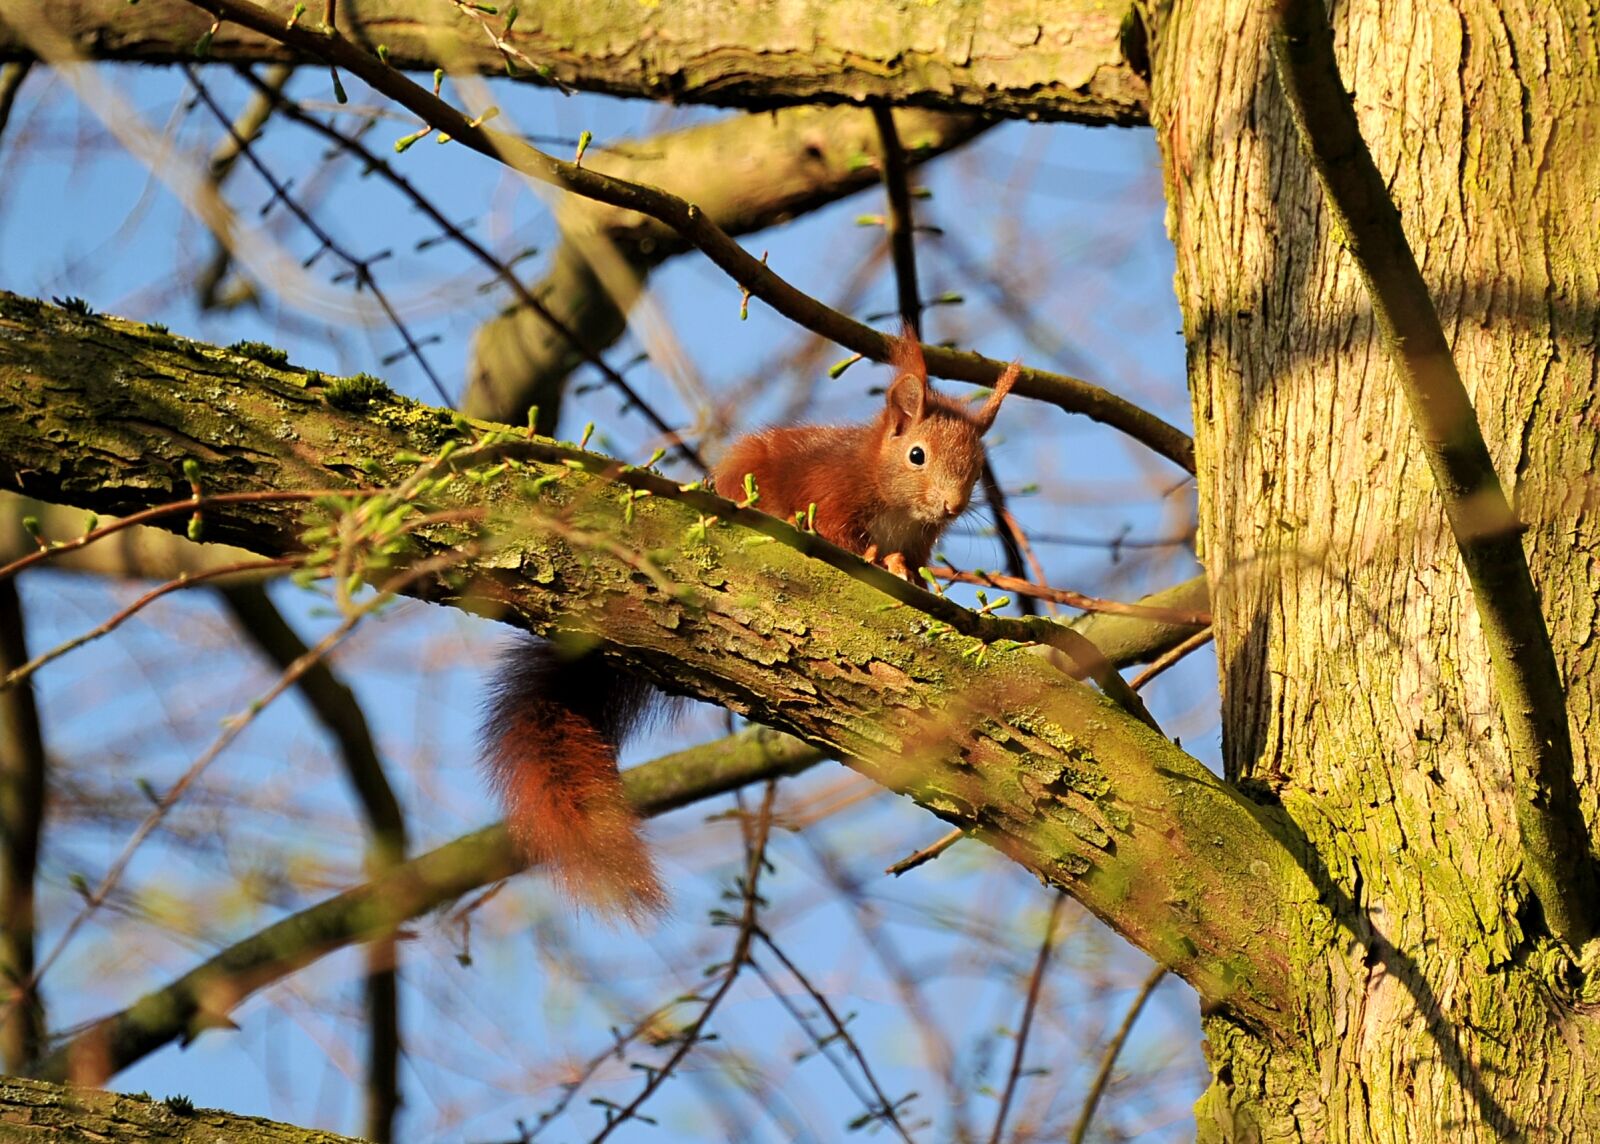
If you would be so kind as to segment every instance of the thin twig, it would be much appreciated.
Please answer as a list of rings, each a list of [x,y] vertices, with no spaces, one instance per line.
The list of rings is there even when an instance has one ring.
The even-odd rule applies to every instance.
[[[875,1119],[887,1121],[904,1141],[910,1144],[911,1138],[899,1119],[896,1110],[899,1105],[889,1100],[874,1075],[864,1053],[824,994],[820,992],[800,969],[777,944],[767,932],[758,925],[755,930],[756,936],[795,979],[818,1006],[834,1030],[834,1037],[842,1042],[856,1062],[869,1086],[878,1106],[869,1108]]]
[[[753,824],[748,824],[747,855],[744,874],[740,885],[742,908],[737,921],[738,930],[731,955],[723,967],[721,980],[695,1020],[678,1038],[677,1047],[659,1069],[652,1070],[642,1090],[625,1106],[608,1115],[607,1124],[592,1139],[591,1144],[601,1144],[616,1128],[637,1116],[640,1108],[660,1087],[701,1039],[707,1024],[736,981],[749,959],[749,951],[757,932],[757,919],[761,899],[758,892],[760,875],[766,865],[766,850],[777,787],[775,780],[767,784],[760,809]]]
[[[72,1036],[29,1072],[58,1082],[74,1077],[96,1084],[200,1026],[216,1023],[253,994],[326,955],[387,930],[527,868],[529,860],[515,849],[502,824],[481,829],[445,844],[390,871],[292,914],[224,949],[186,973]],[[801,772],[823,760],[823,753],[790,738],[758,728],[673,754],[627,771],[623,777],[630,801],[642,817],[653,817],[747,785]],[[93,1074],[80,1077],[79,1062],[92,1062]]]
[[[94,528],[68,541],[54,542],[0,567],[0,580],[5,580],[29,567],[63,553],[81,548],[129,527],[146,524],[166,516],[232,504],[310,501],[326,496],[345,497],[364,490],[344,487],[297,491],[264,490],[192,497],[151,507]]]
[[[1394,365],[1472,590],[1509,739],[1524,868],[1551,932],[1575,949],[1595,934],[1600,917],[1597,871],[1576,782],[1564,685],[1522,543],[1523,525],[1507,501],[1473,407],[1385,179],[1361,135],[1352,100],[1339,75],[1328,14],[1321,0],[1277,0],[1268,6],[1271,53],[1304,150],[1322,186],[1329,209],[1369,293],[1380,338]]]
[[[951,846],[967,835],[967,829],[958,827],[951,830],[933,843],[893,863],[884,869],[886,873],[897,877],[939,856]]]
[[[1212,621],[1210,612],[1126,603],[1087,595],[1070,590],[1033,583],[1025,579],[982,571],[963,571],[947,565],[927,569],[930,573],[940,580],[978,585],[1047,599],[1088,612],[1122,615],[1169,624],[1196,625],[1209,625]]]
[[[234,168],[241,153],[238,139],[253,141],[264,131],[274,106],[273,99],[259,91],[237,117],[229,134],[218,143],[210,158],[207,176],[217,194]],[[222,304],[219,291],[233,263],[233,255],[227,243],[218,235],[212,257],[196,275],[196,291],[201,309],[209,310]],[[263,84],[274,93],[281,92],[295,70],[290,64],[276,64],[268,68]],[[235,305],[243,297],[254,298],[254,287],[251,283],[242,291],[234,291],[227,299],[227,305]]]
[[[872,110],[880,141],[880,165],[888,206],[885,220],[895,274],[898,308],[902,320],[920,340],[922,336],[922,305],[917,280],[913,217],[908,182],[906,161],[890,107],[877,104]]]
[[[1168,971],[1159,965],[1145,980],[1129,1009],[1121,1025],[1108,1045],[1095,1079],[1091,1087],[1070,1138],[1070,1144],[1082,1144],[1085,1138],[1098,1104],[1109,1082],[1115,1063],[1145,1004]]]
[[[270,559],[259,559],[222,565],[193,574],[185,572],[145,593],[88,632],[64,642],[6,673],[0,680],[0,692],[9,689],[28,679],[43,666],[113,631],[153,602],[167,595],[217,578],[272,569],[288,569],[301,562],[298,556]]]
[[[297,681],[303,674],[341,642],[361,620],[407,584],[471,557],[470,546],[414,565],[386,582],[370,601],[355,609],[333,630],[286,669],[272,685],[242,713],[227,720],[223,731],[162,796],[126,843],[97,886],[85,895],[85,904],[65,926],[48,954],[44,957],[26,983],[26,989],[34,989],[82,927],[106,901],[139,848],[194,783],[261,711]],[[10,1011],[11,1006],[0,1012],[0,1020]]]
[[[695,448],[683,440],[679,431],[671,428],[624,376],[605,361],[604,357],[549,309],[522,281],[511,268],[451,221],[386,160],[359,142],[304,112],[291,101],[273,93],[249,68],[239,68],[240,75],[260,93],[275,99],[284,114],[361,159],[365,169],[375,171],[404,195],[452,240],[479,260],[514,293],[520,303],[546,322],[572,349],[603,376],[624,398],[623,409],[636,408],[685,459],[705,473],[707,466]]]
[[[280,201],[319,242],[319,251],[328,250],[348,265],[357,292],[364,288],[368,290],[402,340],[408,352],[416,361],[446,407],[454,408],[454,402],[406,324],[378,284],[371,271],[373,259],[361,259],[350,253],[290,194],[287,185],[278,180],[255,152],[250,143],[236,132],[234,123],[213,97],[194,67],[186,64],[183,71],[202,102],[234,140],[244,158],[267,184],[275,201]]]
[[[790,284],[739,245],[698,208],[669,193],[553,158],[517,137],[498,132],[472,120],[360,46],[342,38],[323,37],[301,27],[287,28],[282,18],[249,0],[190,0],[199,7],[326,62],[340,65],[453,139],[536,180],[657,219],[695,245],[743,287],[788,318],[874,360],[889,361],[893,342],[888,336],[827,307]],[[1191,473],[1194,468],[1193,441],[1188,435],[1128,401],[1081,380],[1024,367],[1015,388],[1019,394],[1051,402],[1121,430]],[[924,345],[927,368],[936,376],[993,386],[1008,364],[979,355]]]
[[[986,457],[981,473],[981,486],[994,522],[995,533],[1000,541],[1010,577],[1027,583],[1030,564],[1036,585],[1045,584],[1045,576],[1020,525],[1008,508],[1004,492],[990,463]],[[1035,600],[1044,598],[1051,616],[1056,614],[1056,601],[1048,597],[1020,591],[1016,593],[1016,603],[1022,615],[1037,615]]]
[[[1151,663],[1146,669],[1134,677],[1130,682],[1130,687],[1137,691],[1188,655],[1215,639],[1214,629],[1207,627],[1165,652]]]
[[[1020,1025],[1016,1035],[1013,1055],[1006,1083],[1000,1098],[1000,1103],[989,1144],[999,1144],[1014,1095],[1020,1081],[1027,1042],[1042,989],[1045,974],[1053,949],[1055,934],[1066,898],[1065,893],[1057,892],[1054,896],[1046,923],[1045,930],[1031,975]]]

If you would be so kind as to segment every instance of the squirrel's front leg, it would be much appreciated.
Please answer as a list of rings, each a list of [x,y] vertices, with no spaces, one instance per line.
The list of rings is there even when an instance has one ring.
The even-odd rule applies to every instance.
[[[899,552],[892,552],[885,555],[882,562],[884,567],[893,574],[909,581],[915,582],[915,578],[907,563],[904,554]]]

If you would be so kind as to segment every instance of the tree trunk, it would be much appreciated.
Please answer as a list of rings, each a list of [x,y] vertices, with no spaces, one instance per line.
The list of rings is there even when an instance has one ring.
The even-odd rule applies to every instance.
[[[1202,535],[1217,623],[1227,773],[1264,803],[1280,803],[1316,860],[1310,871],[1342,927],[1325,946],[1297,950],[1294,974],[1303,984],[1298,1052],[1273,1051],[1219,1015],[1207,1021],[1214,1081],[1199,1106],[1202,1138],[1373,1140],[1579,1138],[1600,1122],[1600,1042],[1582,956],[1554,943],[1519,879],[1519,848],[1506,741],[1473,599],[1353,263],[1332,227],[1269,60],[1265,6],[1246,0],[1163,8],[1151,27],[1152,117],[1163,149],[1196,422]],[[1528,529],[1527,548],[1565,680],[1585,817],[1594,823],[1597,701],[1593,495],[1597,306],[1600,69],[1590,8],[1573,0],[1523,7],[1459,1],[1449,5],[1337,5],[1333,18],[1342,76],[1435,299],[1500,473]]]

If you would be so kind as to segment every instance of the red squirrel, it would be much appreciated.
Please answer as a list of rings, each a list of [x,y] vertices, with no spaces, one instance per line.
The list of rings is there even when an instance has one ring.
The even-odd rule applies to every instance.
[[[556,643],[529,640],[508,649],[488,698],[483,736],[490,777],[504,801],[511,838],[527,858],[545,863],[561,890],[578,905],[637,923],[665,909],[667,899],[636,818],[627,803],[617,766],[617,748],[666,697],[648,684],[613,668],[597,654],[565,655]],[[1005,370],[979,412],[931,390],[917,337],[908,332],[895,340],[891,360],[897,371],[878,416],[864,425],[779,427],[758,432],[734,441],[713,471],[713,485],[721,495],[742,498],[748,474],[758,494],[755,507],[784,520],[806,515],[822,537],[910,579],[925,564],[940,533],[965,511],[985,460],[982,440],[1019,373],[1016,362]]]

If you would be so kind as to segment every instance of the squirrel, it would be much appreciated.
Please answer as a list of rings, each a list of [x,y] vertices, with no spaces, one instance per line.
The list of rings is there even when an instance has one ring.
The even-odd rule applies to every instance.
[[[668,698],[646,682],[619,671],[592,652],[575,654],[557,642],[528,639],[506,650],[486,704],[483,740],[490,779],[504,802],[511,839],[527,859],[545,862],[560,889],[579,906],[638,924],[664,911],[668,900],[623,789],[617,765],[617,748]],[[748,475],[759,495],[753,506],[786,521],[805,514],[820,536],[908,579],[914,579],[943,530],[966,510],[984,462],[983,438],[1020,373],[1015,361],[1004,371],[978,413],[930,388],[920,343],[910,328],[893,342],[891,360],[897,372],[878,416],[860,426],[780,426],[735,440],[715,467],[711,484],[724,495],[743,489]]]

